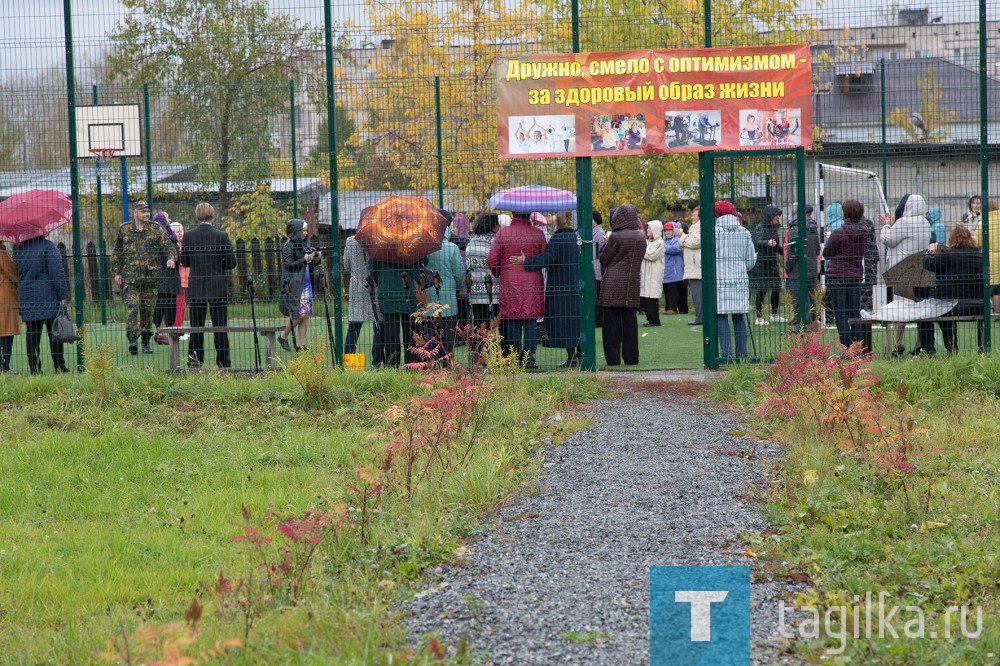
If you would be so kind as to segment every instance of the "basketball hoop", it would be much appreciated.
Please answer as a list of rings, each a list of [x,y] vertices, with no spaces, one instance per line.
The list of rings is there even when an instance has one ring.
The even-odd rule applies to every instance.
[[[117,152],[115,148],[105,148],[90,148],[89,151],[95,158],[95,169],[99,177],[108,173],[110,169],[110,161],[113,156]]]

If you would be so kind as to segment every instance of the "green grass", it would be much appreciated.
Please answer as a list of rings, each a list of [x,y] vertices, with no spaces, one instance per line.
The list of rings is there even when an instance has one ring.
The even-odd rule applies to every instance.
[[[854,607],[869,593],[888,592],[886,604],[921,608],[926,622],[925,639],[906,638],[902,626],[917,614],[897,612],[899,639],[879,638],[876,619],[872,640],[847,638],[844,653],[839,655],[840,639],[804,641],[797,648],[814,659],[822,654],[831,663],[928,664],[996,664],[1000,653],[1000,627],[995,620],[1000,609],[1000,512],[1000,474],[1000,427],[995,416],[1000,406],[1000,359],[995,355],[962,355],[955,357],[874,363],[874,373],[882,379],[880,390],[895,392],[901,382],[907,389],[906,400],[913,405],[915,426],[927,433],[916,455],[916,471],[903,476],[908,502],[898,481],[882,476],[878,467],[855,455],[842,455],[831,436],[805,415],[782,421],[755,419],[753,426],[759,434],[787,445],[786,456],[777,466],[764,497],[772,531],[750,537],[751,547],[761,555],[754,575],[800,580],[805,574],[816,586],[786,603],[815,606],[821,611],[838,606]],[[745,366],[725,374],[713,387],[713,397],[728,399],[751,414],[766,392],[753,397],[753,385],[765,375],[764,367]],[[963,605],[970,608],[968,630],[976,633],[975,606],[983,609],[982,635],[970,639],[962,635],[954,615],[950,640],[944,640],[946,608]],[[884,413],[883,418],[892,421],[896,415]],[[939,638],[926,638],[933,630]]]
[[[381,414],[391,406],[431,391],[414,383],[414,375],[399,372],[333,373],[323,409],[307,409],[300,387],[284,374],[245,378],[218,375],[170,376],[158,372],[114,371],[106,391],[95,392],[88,375],[10,379],[0,382],[0,426],[4,447],[0,470],[0,651],[4,663],[90,663],[94,654],[130,635],[133,649],[150,648],[150,660],[162,653],[163,636],[144,646],[135,630],[143,623],[162,628],[181,620],[194,595],[205,605],[199,649],[245,634],[238,617],[217,618],[218,600],[198,590],[223,572],[231,579],[262,576],[261,558],[231,540],[239,532],[243,505],[257,518],[270,510],[283,517],[300,516],[309,506],[330,511],[359,503],[347,486],[358,482],[353,469],[371,464],[371,448],[380,448],[387,437],[370,437],[388,427]],[[379,514],[371,517],[369,542],[360,543],[357,528],[344,525],[322,544],[304,596],[298,603],[269,590],[245,647],[231,654],[227,663],[394,663],[407,654],[396,604],[417,584],[424,569],[458,556],[465,539],[479,530],[478,518],[534,478],[542,438],[561,437],[584,422],[570,417],[553,432],[544,416],[600,394],[592,378],[576,374],[498,379],[504,386],[489,400],[487,425],[467,461],[423,478],[408,501],[393,484],[379,495]]]

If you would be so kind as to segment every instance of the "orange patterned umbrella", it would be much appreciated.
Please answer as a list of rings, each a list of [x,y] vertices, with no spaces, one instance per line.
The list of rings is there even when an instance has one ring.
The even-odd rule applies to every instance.
[[[440,248],[448,221],[431,202],[423,197],[393,195],[363,209],[355,237],[366,249],[374,260],[406,265],[414,264]]]

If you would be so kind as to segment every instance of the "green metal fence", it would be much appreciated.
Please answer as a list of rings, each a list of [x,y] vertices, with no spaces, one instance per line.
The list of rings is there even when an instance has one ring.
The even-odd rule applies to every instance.
[[[4,8],[6,58],[0,70],[0,199],[33,187],[62,189],[74,198],[73,223],[49,236],[63,249],[75,321],[87,327],[90,341],[114,343],[119,364],[166,367],[166,351],[132,357],[127,353],[122,299],[110,273],[110,254],[119,226],[133,213],[127,204],[143,198],[192,230],[196,203],[212,203],[240,258],[231,280],[230,324],[251,324],[249,284],[255,284],[254,313],[259,325],[280,325],[281,253],[287,219],[302,217],[325,262],[315,275],[317,292],[308,337],[328,347],[330,363],[340,362],[351,311],[342,263],[343,240],[357,227],[360,210],[391,192],[426,196],[437,206],[473,219],[500,188],[535,183],[574,190],[578,197],[581,348],[587,368],[602,367],[601,330],[594,327],[590,215],[625,202],[635,203],[643,220],[685,218],[707,191],[736,202],[751,228],[767,203],[783,209],[782,236],[809,204],[822,228],[830,204],[864,195],[869,212],[880,205],[870,189],[872,173],[891,210],[905,193],[918,193],[940,213],[945,235],[962,222],[973,194],[990,207],[992,131],[998,106],[997,16],[983,1],[927,10],[848,1],[818,8],[814,3],[671,2],[666,4],[573,2],[435,3],[327,3],[311,0],[151,3],[94,5],[66,0],[57,11],[43,11],[28,3]],[[698,159],[694,153],[565,159],[496,159],[495,65],[501,55],[658,48],[751,46],[809,42],[813,59],[813,150],[805,154],[803,176],[791,157],[759,153]],[[138,104],[140,146],[134,157],[111,156],[98,182],[94,159],[80,147],[80,108]],[[640,367],[683,366],[717,348],[710,322],[705,331],[640,338]],[[761,360],[780,347],[779,326],[756,327],[755,311],[750,324]],[[986,222],[977,225],[983,248],[984,286],[990,284],[991,233],[999,228]],[[251,336],[241,334],[232,340],[236,365],[253,365]],[[566,358],[562,349],[539,347],[538,364],[551,369]],[[371,323],[363,325],[357,349],[373,359]],[[14,340],[14,369],[25,371],[23,334]],[[780,317],[791,319],[791,291],[779,293]],[[746,184],[769,174],[763,194],[747,190]],[[903,333],[908,350],[917,342],[912,327]],[[962,324],[959,336],[975,336],[974,326]],[[989,314],[990,289],[983,289],[984,313]],[[991,346],[992,327],[986,325],[984,345]],[[328,336],[322,295],[331,314]],[[711,208],[702,204],[702,219],[709,220]],[[705,181],[706,159],[714,176]]]

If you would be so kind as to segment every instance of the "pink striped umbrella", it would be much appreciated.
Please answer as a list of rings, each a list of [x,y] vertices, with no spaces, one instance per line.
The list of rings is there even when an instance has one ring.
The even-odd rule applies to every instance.
[[[72,200],[64,194],[56,190],[33,189],[10,197],[0,203],[0,240],[15,243],[19,243],[45,235],[69,222],[72,216]]]

